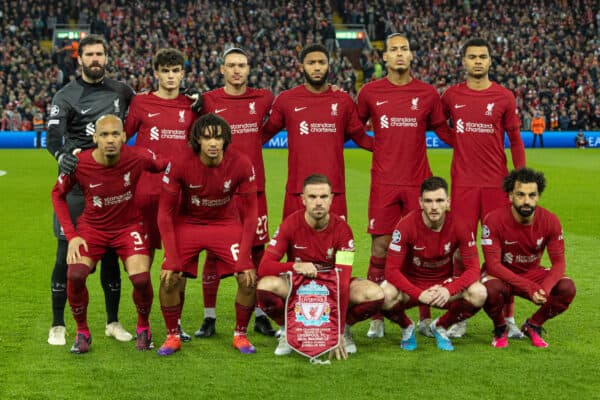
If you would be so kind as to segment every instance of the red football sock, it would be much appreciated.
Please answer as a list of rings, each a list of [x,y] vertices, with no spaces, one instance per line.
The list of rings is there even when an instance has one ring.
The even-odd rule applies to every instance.
[[[67,271],[67,294],[72,313],[77,325],[77,331],[83,333],[87,332],[89,336],[89,330],[87,322],[87,308],[89,300],[89,296],[86,284],[86,279],[90,272],[90,268],[84,264],[69,264]]]
[[[250,307],[245,306],[237,302],[235,304],[235,310],[236,324],[234,334],[241,334],[245,335],[247,331],[247,327],[251,317],[254,310],[254,306]]]
[[[514,317],[514,296],[511,295],[508,299],[504,307],[504,314],[505,318]]]
[[[382,305],[384,300],[380,299],[381,300],[368,301],[355,305],[350,308],[347,313],[346,324],[351,325],[361,321],[365,320],[376,313],[380,311]]]
[[[173,335],[179,334],[178,321],[181,315],[181,306],[182,305],[178,304],[174,306],[161,306],[161,311],[166,324],[168,334],[175,334]]]
[[[431,319],[431,311],[429,306],[428,305],[420,304],[419,307],[419,320]]]
[[[215,308],[216,306],[217,296],[220,280],[218,273],[218,264],[220,261],[213,253],[208,252],[203,269],[202,276],[203,295],[204,307],[207,308]]]
[[[487,299],[483,307],[485,311],[491,319],[495,328],[506,325],[504,314],[504,310],[505,298],[507,294],[505,285],[500,279],[492,279],[484,282],[487,292]]]
[[[436,325],[440,326],[446,329],[452,325],[456,323],[467,319],[474,315],[480,308],[474,306],[470,303],[464,299],[459,299],[449,304],[447,312],[442,315],[439,319]]]
[[[280,326],[283,326],[285,323],[285,316],[284,312],[285,304],[285,300],[277,295],[269,291],[265,290],[256,290],[257,299],[257,303],[260,308],[272,319]]]
[[[385,264],[386,259],[378,257],[372,256],[370,258],[369,265],[367,273],[367,279],[378,284],[385,280],[384,272]],[[383,319],[383,316],[381,312],[376,312],[372,317],[372,319]]]
[[[567,310],[570,304],[573,300],[576,294],[576,288],[572,280],[568,279],[561,279],[554,287],[551,292],[547,302],[538,309],[529,320],[530,323],[537,326],[541,326],[548,320],[558,315]]]
[[[403,329],[408,327],[412,322],[405,312],[405,304],[398,302],[391,309],[387,310],[382,310],[381,313],[387,318],[392,321],[397,323]]]
[[[153,300],[153,290],[151,282],[150,274],[148,271],[129,276],[134,288],[133,293],[133,300],[135,305],[136,305],[138,317],[137,326],[138,330],[142,330],[149,327],[149,316]]]

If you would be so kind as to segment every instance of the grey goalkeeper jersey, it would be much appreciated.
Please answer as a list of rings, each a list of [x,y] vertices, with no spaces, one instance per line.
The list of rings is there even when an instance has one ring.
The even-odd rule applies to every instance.
[[[114,114],[124,120],[130,102],[135,93],[132,88],[120,82],[107,78],[96,84],[85,83],[80,77],[70,82],[57,92],[53,99],[48,123],[47,138],[47,149],[56,159],[61,152],[70,151],[76,148],[87,149],[95,146],[92,139],[95,128],[94,123],[101,115]]]

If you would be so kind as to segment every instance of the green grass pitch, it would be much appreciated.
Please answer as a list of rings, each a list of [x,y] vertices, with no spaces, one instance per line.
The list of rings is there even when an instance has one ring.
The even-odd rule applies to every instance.
[[[546,324],[548,349],[535,349],[526,341],[512,340],[508,349],[497,350],[490,347],[492,323],[482,311],[470,321],[466,338],[454,340],[456,350],[449,354],[437,350],[433,339],[418,337],[418,349],[410,354],[399,349],[400,329],[386,321],[386,337],[377,341],[366,338],[367,322],[357,324],[353,330],[359,351],[345,362],[335,362],[329,366],[313,366],[302,356],[274,357],[275,340],[251,333],[250,338],[259,350],[254,356],[239,355],[231,346],[234,282],[230,279],[222,281],[217,308],[217,336],[207,340],[195,339],[174,356],[161,358],[154,352],[139,353],[132,343],[120,343],[104,336],[104,310],[98,273],[89,277],[90,302],[89,321],[94,340],[91,353],[80,356],[70,355],[69,349],[74,333],[74,323],[67,309],[68,346],[52,347],[46,343],[51,317],[49,284],[56,242],[52,235],[50,192],[56,176],[56,164],[45,150],[0,150],[0,169],[7,173],[0,177],[0,399],[277,399],[281,398],[316,399],[391,399],[442,398],[447,399],[600,398],[599,282],[598,263],[600,236],[599,188],[600,154],[592,149],[537,149],[527,151],[528,165],[546,172],[548,187],[539,203],[559,215],[563,224],[567,249],[567,272],[575,281],[578,291],[575,301],[567,312]],[[370,155],[362,150],[347,150],[346,158],[349,219],[355,235],[357,250],[354,276],[365,276],[369,257],[370,238],[366,234]],[[271,233],[276,229],[281,213],[287,152],[283,150],[264,151],[267,174]],[[192,334],[202,320],[200,281],[189,281],[183,319],[184,329]],[[134,328],[135,312],[131,298],[131,286],[124,274],[120,319],[131,332]],[[449,177],[450,150],[433,150],[428,153],[434,174]],[[161,345],[165,330],[156,296],[151,319],[156,345]],[[530,303],[517,298],[516,317],[519,324],[535,309]],[[151,272],[157,288],[159,265],[157,260]],[[416,319],[416,308],[408,313]]]

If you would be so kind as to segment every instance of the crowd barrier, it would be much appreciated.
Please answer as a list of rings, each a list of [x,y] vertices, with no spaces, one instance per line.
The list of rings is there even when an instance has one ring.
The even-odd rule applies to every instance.
[[[46,148],[46,133],[42,131],[39,137],[35,131],[0,131],[0,149],[21,149],[42,148]],[[553,131],[544,133],[543,137],[545,147],[550,148],[575,148],[574,139],[577,133],[576,131],[566,131],[556,132]],[[267,148],[281,149],[287,148],[287,131],[281,131],[262,147]],[[426,132],[426,143],[428,148],[450,148],[443,142],[432,132]],[[600,148],[600,131],[588,131],[585,134],[591,148]],[[530,148],[534,137],[530,131],[522,131],[521,135],[526,148]],[[358,148],[352,140],[345,143],[345,148]],[[505,136],[505,148],[510,144]],[[374,134],[370,131],[368,132],[371,136]]]

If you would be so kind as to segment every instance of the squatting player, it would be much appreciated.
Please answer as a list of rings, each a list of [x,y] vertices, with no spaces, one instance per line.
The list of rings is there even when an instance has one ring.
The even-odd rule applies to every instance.
[[[357,115],[355,106],[350,96],[342,91],[334,91],[327,81],[329,70],[329,56],[325,47],[319,44],[312,44],[303,49],[299,57],[305,80],[304,84],[280,93],[273,103],[271,113],[265,126],[263,144],[284,127],[288,133],[288,175],[284,202],[283,219],[297,210],[304,209],[301,197],[303,181],[305,177],[315,173],[323,174],[331,179],[334,196],[332,206],[332,212],[347,219],[347,209],[345,191],[345,167],[343,151],[345,141],[351,139],[361,147],[368,150],[372,149],[373,139],[367,135]]]
[[[344,339],[346,353],[355,353],[357,349],[351,335],[349,326],[368,317],[379,310],[383,301],[383,292],[376,284],[367,280],[351,279],[352,263],[354,256],[354,242],[351,228],[341,217],[329,212],[334,196],[329,179],[325,175],[314,174],[307,177],[303,182],[302,199],[305,209],[296,211],[284,220],[267,248],[259,269],[260,279],[257,288],[257,298],[260,305],[283,329],[285,319],[285,300],[289,292],[289,282],[279,274],[290,271],[310,277],[317,277],[317,271],[340,267],[340,314],[341,326],[345,327]],[[293,350],[288,346],[284,332],[279,338],[279,344],[275,351],[275,355],[287,355]],[[286,253],[288,262],[279,262]]]
[[[484,309],[494,323],[494,338],[491,344],[497,348],[508,347],[507,324],[505,317],[505,304],[514,294],[529,300],[540,307],[521,327],[523,333],[530,338],[533,346],[545,348],[549,346],[542,337],[542,326],[547,320],[560,314],[567,309],[575,297],[576,289],[573,281],[565,275],[565,262],[563,232],[559,219],[549,211],[537,205],[546,185],[544,174],[525,167],[513,171],[503,180],[503,187],[509,198],[511,205],[502,207],[491,212],[485,217],[482,232],[482,247],[485,257],[484,272],[481,278],[489,293]],[[552,266],[548,269],[541,265],[541,258],[546,248]]]
[[[417,346],[414,324],[405,313],[405,309],[421,304],[447,309],[446,313],[431,323],[430,328],[435,337],[439,349],[452,352],[453,346],[446,331],[451,325],[474,315],[484,304],[486,297],[485,287],[478,281],[480,270],[479,260],[474,235],[459,218],[449,211],[448,187],[445,179],[433,176],[422,182],[419,200],[421,211],[413,211],[398,222],[394,229],[386,260],[385,280],[381,285],[385,293],[384,314],[389,319],[398,323],[402,329],[401,349],[414,350]],[[456,250],[460,250],[465,269],[458,277],[454,275],[453,256]]]
[[[130,137],[137,132],[136,145],[147,148],[169,160],[176,158],[183,152],[189,151],[188,140],[189,132],[193,123],[199,115],[192,108],[193,101],[180,92],[180,85],[184,75],[184,55],[178,50],[171,48],[165,48],[157,51],[153,59],[154,76],[158,83],[158,90],[145,94],[139,94],[133,98],[129,110],[125,124],[125,130]],[[161,189],[161,174],[143,173],[135,195],[136,204],[143,216],[150,248],[151,265],[153,260],[155,249],[161,249],[161,238],[157,223],[158,207]],[[180,330],[180,338],[185,341],[192,338]],[[185,295],[182,290],[181,295],[182,306]],[[185,283],[181,284],[185,290]]]
[[[448,88],[442,95],[442,101],[446,115],[451,119],[454,130],[454,145],[451,169],[451,193],[453,213],[467,222],[468,226],[473,232],[477,232],[477,224],[491,211],[509,203],[502,189],[502,180],[508,173],[504,142],[505,131],[508,135],[514,168],[525,167],[525,152],[520,133],[520,124],[514,93],[489,79],[489,71],[491,64],[491,46],[484,40],[476,38],[467,41],[462,48],[462,62],[466,72],[466,81]],[[523,337],[514,321],[511,301],[507,313],[510,337]],[[452,336],[463,336],[463,328],[451,333]]]
[[[106,44],[102,36],[90,35],[80,41],[78,50],[79,54],[78,61],[82,68],[81,76],[65,85],[53,98],[48,125],[47,149],[57,160],[61,173],[68,174],[73,172],[78,160],[74,153],[94,147],[92,136],[95,130],[94,123],[101,115],[114,114],[123,118],[135,92],[126,85],[104,76],[108,57]],[[53,345],[65,345],[64,309],[67,299],[66,287],[67,279],[67,267],[66,258],[68,245],[62,229],[55,217],[54,222],[54,232],[57,239],[57,250],[51,285],[52,297],[53,321],[47,342]],[[105,334],[121,341],[128,341],[132,339],[132,335],[124,329],[118,321],[118,315],[121,287],[120,271],[116,254],[111,250],[106,253],[103,259],[101,271],[101,281],[105,296],[107,319]],[[77,184],[67,198],[73,223],[83,210],[85,200],[81,189]]]
[[[75,171],[71,175],[61,174],[52,192],[52,199],[55,211],[68,242],[67,261],[68,265],[67,280],[67,293],[73,316],[77,324],[77,332],[75,342],[71,349],[72,353],[88,353],[91,337],[87,321],[88,292],[86,285],[86,278],[109,248],[113,248],[122,260],[134,288],[133,297],[138,313],[136,349],[147,350],[153,347],[148,319],[153,299],[153,292],[149,270],[149,252],[142,218],[133,200],[136,185],[143,171],[160,172],[168,165],[166,160],[158,159],[150,150],[123,146],[126,140],[121,119],[114,115],[105,115],[96,120],[93,138],[97,148],[84,151],[78,154],[79,161]],[[85,200],[84,211],[77,220],[77,227],[72,223],[66,197],[77,183],[81,187]]]
[[[232,345],[242,353],[255,353],[255,347],[247,340],[246,331],[255,303],[256,272],[251,257],[251,249],[256,227],[257,212],[256,203],[256,178],[253,166],[247,157],[235,151],[226,149],[231,142],[231,130],[226,121],[214,114],[205,114],[193,124],[189,139],[191,149],[173,160],[165,172],[159,206],[158,223],[165,250],[165,258],[162,266],[160,290],[161,307],[168,331],[167,339],[158,351],[158,355],[169,355],[179,350],[181,345],[177,323],[181,313],[180,289],[182,276],[196,278],[199,253],[203,250],[209,251],[225,262],[218,264],[224,269],[218,272],[220,277],[235,274],[238,284],[238,290],[235,302],[236,323]]]
[[[409,41],[403,34],[392,34],[386,40],[383,58],[386,63],[387,77],[366,84],[360,91],[357,98],[359,118],[365,123],[370,119],[375,133],[374,141],[368,216],[369,221],[368,232],[372,236],[371,255],[367,278],[379,284],[383,280],[387,249],[391,239],[391,234],[398,220],[412,210],[418,210],[419,187],[423,180],[432,175],[426,152],[426,129],[433,129],[444,142],[450,142],[446,118],[443,113],[439,96],[434,87],[415,78],[411,74],[410,65],[413,59]],[[384,337],[383,319],[380,315],[373,320],[367,335],[372,338]],[[428,309],[421,318],[429,318]],[[425,330],[426,325],[420,324],[419,330]]]
[[[269,239],[267,206],[265,190],[265,177],[261,138],[263,125],[273,101],[273,94],[267,89],[248,88],[247,84],[250,68],[246,52],[239,48],[231,48],[224,53],[223,60],[220,70],[224,78],[224,87],[204,93],[203,113],[215,113],[225,119],[231,127],[232,135],[232,142],[229,148],[234,149],[249,157],[255,169],[257,189],[258,215],[258,222],[252,248],[252,259],[257,269],[264,252],[264,245]],[[216,313],[215,308],[220,278],[217,273],[219,260],[212,254],[208,252],[203,270],[203,281],[204,319],[202,325],[195,333],[196,337],[211,337],[215,332]],[[257,307],[254,330],[268,336],[273,336],[275,332],[265,314]]]

